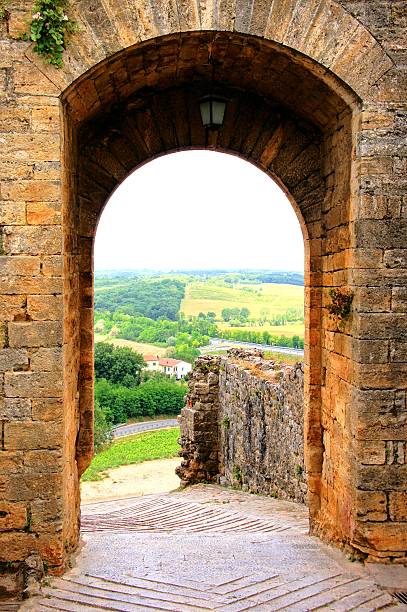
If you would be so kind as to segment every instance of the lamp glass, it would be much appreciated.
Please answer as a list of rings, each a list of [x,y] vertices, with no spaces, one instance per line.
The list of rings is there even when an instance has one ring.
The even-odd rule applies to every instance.
[[[211,120],[211,100],[209,99],[205,99],[200,102],[200,109],[202,122],[204,127],[208,127],[211,126],[212,121]]]
[[[224,118],[226,103],[225,101],[217,99],[212,99],[212,124],[216,126],[222,126]]]

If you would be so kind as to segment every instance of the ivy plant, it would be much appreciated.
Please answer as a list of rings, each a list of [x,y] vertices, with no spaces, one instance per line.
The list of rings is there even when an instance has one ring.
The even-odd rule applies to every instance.
[[[6,0],[0,0],[0,21],[6,20],[8,16],[7,4]]]
[[[66,12],[68,8],[68,0],[36,0],[33,7],[33,12],[29,31],[27,38],[35,43],[34,50],[41,55],[51,64],[59,68],[63,67],[63,61],[62,56],[67,44],[67,37],[78,30],[76,23],[70,19]]]

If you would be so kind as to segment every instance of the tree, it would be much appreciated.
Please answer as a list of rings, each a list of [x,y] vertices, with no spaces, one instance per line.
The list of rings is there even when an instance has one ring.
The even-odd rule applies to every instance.
[[[109,421],[106,413],[100,405],[96,399],[94,405],[94,452],[97,453],[105,447],[111,442],[112,438],[112,425]]]
[[[99,342],[95,344],[95,374],[96,378],[103,378],[112,383],[117,384],[122,384],[128,387],[137,386],[140,381],[140,373],[142,369],[146,365],[142,355],[126,347],[114,347],[113,344]]]
[[[226,322],[229,321],[232,315],[231,310],[230,308],[223,308],[221,312],[222,319]]]
[[[243,307],[240,311],[240,318],[245,321],[247,321],[249,317],[250,313],[249,309],[245,307]]]

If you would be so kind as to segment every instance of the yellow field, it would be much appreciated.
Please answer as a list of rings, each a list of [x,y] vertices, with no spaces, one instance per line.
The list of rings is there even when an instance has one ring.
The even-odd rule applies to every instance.
[[[115,345],[113,346],[127,347],[143,355],[151,354],[156,355],[160,357],[165,356],[166,352],[165,348],[155,346],[155,345],[140,343],[133,341],[123,339],[113,338],[107,335],[99,334],[94,334],[95,342],[105,342]]]
[[[230,327],[226,321],[217,323],[219,329],[241,330],[252,331],[268,332],[272,335],[280,336],[282,335],[286,336],[291,337],[295,335],[302,337],[304,336],[304,323],[289,323],[283,326],[274,326],[267,324],[260,326],[258,325],[242,327]]]
[[[251,318],[257,319],[263,316],[270,317],[283,313],[290,307],[303,307],[304,301],[304,287],[293,285],[265,283],[250,285],[236,285],[232,287],[221,286],[207,282],[196,282],[186,286],[185,297],[181,303],[180,310],[187,316],[196,316],[201,312],[215,312],[217,317],[220,318],[222,309],[237,307],[241,308],[245,307],[249,309]]]

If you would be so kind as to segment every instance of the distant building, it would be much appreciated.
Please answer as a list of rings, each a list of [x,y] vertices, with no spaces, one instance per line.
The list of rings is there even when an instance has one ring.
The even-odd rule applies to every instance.
[[[169,376],[174,376],[178,379],[184,378],[192,369],[192,365],[190,363],[180,360],[169,358],[161,358],[159,361],[159,365],[160,371]]]
[[[146,354],[148,355],[143,355],[144,360],[146,363],[146,369],[150,371],[160,371],[159,363],[160,359],[158,355]]]

